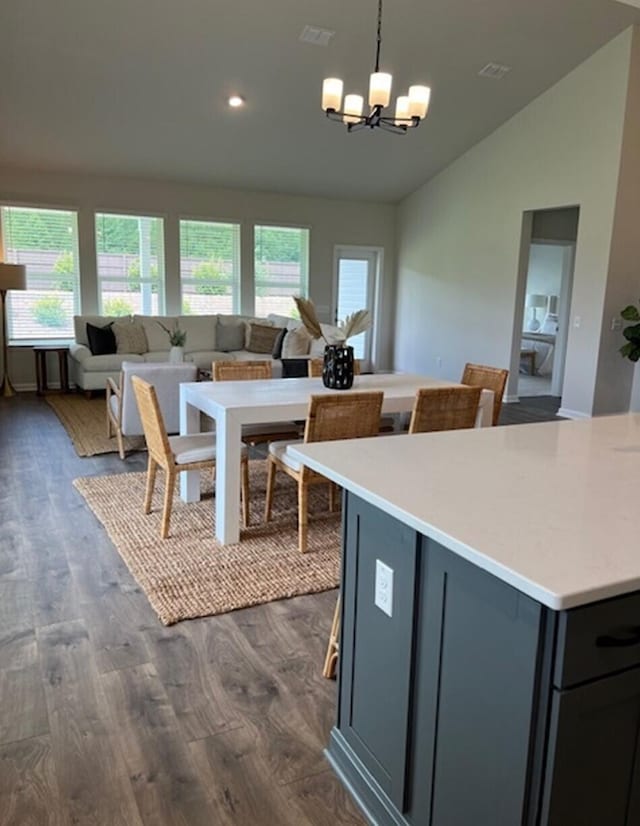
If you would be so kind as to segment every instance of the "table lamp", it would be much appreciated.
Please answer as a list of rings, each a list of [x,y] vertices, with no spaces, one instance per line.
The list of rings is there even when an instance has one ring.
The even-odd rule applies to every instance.
[[[1,389],[1,395],[6,398],[14,395],[15,391],[10,381],[8,373],[7,319],[6,312],[6,295],[8,290],[22,290],[26,289],[26,268],[24,265],[12,264],[0,262],[0,302],[2,305],[2,334],[3,356],[3,377]]]
[[[536,310],[544,308],[547,306],[547,296],[543,294],[529,294],[527,297],[527,307],[532,310],[532,317],[528,326],[529,331],[537,331],[540,327],[540,321],[537,319]]]

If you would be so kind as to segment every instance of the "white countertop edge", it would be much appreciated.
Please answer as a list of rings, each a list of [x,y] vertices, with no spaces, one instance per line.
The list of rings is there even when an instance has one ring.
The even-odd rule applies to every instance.
[[[296,448],[289,447],[291,455],[313,470],[320,473],[357,496],[420,533],[434,540],[464,559],[511,585],[519,591],[555,611],[565,610],[586,605],[610,598],[627,594],[640,589],[640,578],[625,582],[612,583],[585,591],[559,595],[546,589],[454,538],[430,524],[418,519],[410,513],[336,472],[321,462],[305,455]]]

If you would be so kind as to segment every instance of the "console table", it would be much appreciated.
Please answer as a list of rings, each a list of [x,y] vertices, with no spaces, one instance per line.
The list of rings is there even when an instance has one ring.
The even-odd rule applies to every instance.
[[[341,642],[338,669],[338,713],[326,755],[372,825],[393,826],[634,826],[640,822],[640,562],[636,537],[636,492],[640,484],[640,414],[547,423],[299,446],[291,452],[302,462],[345,488]]]
[[[69,393],[68,362],[68,354],[69,350],[68,346],[46,345],[34,345],[33,350],[35,359],[35,363],[37,390],[37,395],[43,395],[49,392],[47,373],[47,354],[52,353],[57,354],[60,380],[60,392]]]

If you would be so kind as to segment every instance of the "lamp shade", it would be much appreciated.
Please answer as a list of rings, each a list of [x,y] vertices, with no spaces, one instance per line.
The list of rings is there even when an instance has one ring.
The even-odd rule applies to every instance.
[[[527,297],[527,307],[536,309],[546,307],[547,303],[547,295],[541,294],[529,294]]]
[[[26,268],[24,265],[4,263],[0,262],[0,290],[25,290],[27,286],[26,279]]]

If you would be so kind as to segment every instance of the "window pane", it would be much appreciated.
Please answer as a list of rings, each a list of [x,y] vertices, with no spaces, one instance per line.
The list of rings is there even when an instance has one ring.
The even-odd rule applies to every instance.
[[[240,260],[240,225],[193,220],[180,220],[180,237],[182,313],[189,314],[239,313]]]
[[[165,288],[163,222],[162,218],[133,215],[96,214],[96,236],[100,311],[106,315],[124,315],[136,313],[147,315],[163,314],[165,309],[164,292]]]
[[[338,319],[342,320],[361,309],[369,308],[369,260],[365,259],[340,258],[338,265],[338,291],[337,314]],[[348,343],[354,347],[354,357],[362,359],[365,355],[365,341],[366,331],[350,339]]]
[[[307,296],[308,288],[308,261],[309,229],[256,226],[254,230],[255,246],[254,264],[255,270],[255,312],[257,316],[265,316],[271,312],[289,316],[297,312],[291,295]]]
[[[79,275],[77,245],[77,214],[73,211],[5,206],[1,210],[5,262],[25,264],[27,268],[27,291],[9,291],[7,305],[8,337],[10,341],[40,340],[73,338],[73,315],[79,312]]]

